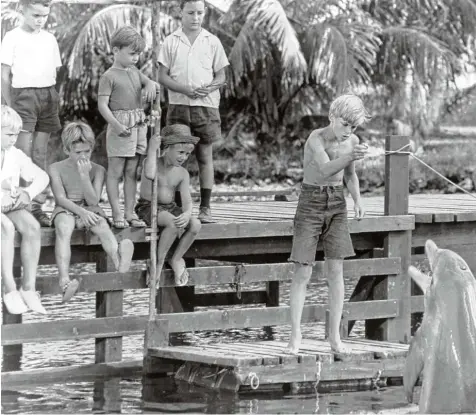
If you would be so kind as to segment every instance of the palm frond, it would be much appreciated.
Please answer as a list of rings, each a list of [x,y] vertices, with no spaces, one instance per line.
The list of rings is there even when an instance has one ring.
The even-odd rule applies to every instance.
[[[244,24],[241,28],[236,41],[229,55],[229,59],[232,64],[235,79],[240,79],[244,74],[244,68],[253,68],[262,57],[270,53],[273,48],[280,52],[280,65],[283,69],[285,79],[288,74],[298,83],[302,81],[307,69],[307,65],[301,50],[299,40],[280,3],[276,0],[241,0],[233,3],[231,8],[219,22],[224,25],[237,20],[242,20]],[[249,45],[250,41],[258,42],[260,46]]]

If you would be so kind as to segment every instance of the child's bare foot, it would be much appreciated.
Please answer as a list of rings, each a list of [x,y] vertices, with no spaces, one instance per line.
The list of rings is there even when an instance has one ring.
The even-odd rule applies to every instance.
[[[296,354],[299,352],[300,344],[301,346],[302,336],[300,332],[295,334],[291,334],[291,337],[287,346],[284,351],[284,353],[289,354]]]
[[[347,354],[351,353],[351,348],[345,345],[341,340],[335,341],[333,341],[329,340],[329,343],[333,352],[339,354]]]
[[[174,274],[175,284],[178,286],[183,286],[187,284],[188,282],[189,274],[187,268],[186,270],[185,262],[183,258],[180,259],[176,261],[169,261],[169,264],[173,270]]]
[[[123,240],[119,242],[118,249],[119,263],[118,268],[118,272],[123,273],[128,271],[131,265],[134,250],[134,246],[131,240],[127,239],[123,239]]]
[[[64,303],[70,300],[76,293],[79,287],[80,282],[76,279],[72,280],[60,281],[60,286],[62,290],[63,294],[62,301]]]

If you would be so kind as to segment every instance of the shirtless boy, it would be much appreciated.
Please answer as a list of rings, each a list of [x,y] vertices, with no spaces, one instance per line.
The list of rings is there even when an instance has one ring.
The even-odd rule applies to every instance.
[[[196,218],[191,216],[192,212],[192,197],[191,199],[189,172],[181,165],[186,161],[199,139],[191,135],[190,129],[187,125],[173,124],[163,128],[161,137],[155,136],[150,140],[147,156],[144,162],[141,181],[140,198],[136,207],[136,214],[150,226],[151,218],[152,183],[158,168],[158,187],[157,196],[158,200],[157,219],[158,226],[162,227],[157,250],[157,275],[159,276],[164,265],[167,254],[176,238],[180,238],[174,253],[168,261],[175,275],[175,284],[180,285],[186,285],[189,277],[183,257],[194,241],[201,227],[201,222]],[[175,203],[175,191],[181,192],[182,208]],[[163,153],[158,158],[158,151],[162,143]],[[185,230],[184,234],[180,237],[181,230]]]
[[[304,177],[294,222],[294,231],[292,251],[289,261],[295,262],[295,270],[291,286],[290,298],[291,320],[291,337],[285,352],[294,354],[299,351],[301,340],[300,324],[306,293],[306,288],[310,279],[318,242],[321,238],[324,247],[326,275],[328,280],[330,317],[329,328],[329,342],[333,352],[342,353],[348,352],[340,339],[339,328],[342,315],[344,296],[343,263],[344,258],[353,256],[354,252],[347,222],[347,211],[343,188],[343,178],[355,204],[355,214],[358,219],[364,217],[364,210],[361,204],[359,181],[355,171],[355,161],[365,157],[367,150],[366,145],[359,145],[359,138],[353,134],[356,128],[370,119],[361,99],[355,95],[347,94],[339,97],[331,104],[329,114],[330,123],[327,127],[313,131],[306,142],[304,149]]]

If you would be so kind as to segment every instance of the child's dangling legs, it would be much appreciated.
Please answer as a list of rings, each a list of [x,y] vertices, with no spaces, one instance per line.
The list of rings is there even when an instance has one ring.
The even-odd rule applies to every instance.
[[[69,301],[76,292],[79,286],[79,281],[76,279],[70,281],[69,270],[71,255],[71,248],[70,244],[72,234],[75,228],[75,216],[65,213],[58,213],[54,219],[55,235],[55,252],[57,267],[58,265],[59,283],[60,287],[63,293],[63,302]]]
[[[22,287],[20,293],[26,305],[33,311],[44,314],[48,314],[42,305],[38,294],[35,290],[37,269],[39,261],[41,246],[41,232],[40,225],[36,219],[25,209],[8,212],[6,215],[14,225],[15,229],[21,234],[21,261],[23,269]]]
[[[91,232],[98,236],[101,242],[103,248],[106,253],[111,259],[115,267],[118,272],[127,272],[129,269],[131,264],[134,248],[132,241],[125,239],[118,243],[105,218],[101,217],[100,218],[96,225],[90,228]]]

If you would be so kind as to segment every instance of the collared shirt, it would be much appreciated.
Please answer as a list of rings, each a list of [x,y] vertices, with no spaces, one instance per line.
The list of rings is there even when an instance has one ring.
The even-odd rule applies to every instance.
[[[38,33],[29,33],[18,27],[6,33],[2,42],[1,51],[1,63],[11,67],[12,75],[12,88],[42,88],[56,85],[56,69],[62,65],[60,55],[58,44],[55,37],[49,32],[42,30]]]
[[[5,151],[3,164],[0,172],[1,188],[1,195],[8,194],[15,198],[20,188],[19,183],[21,178],[27,182],[31,182],[29,186],[23,188],[29,195],[31,200],[43,191],[47,186],[49,182],[49,175],[32,162],[31,158],[27,156],[24,152],[15,147],[11,147]]]
[[[169,69],[169,76],[180,84],[188,85],[194,88],[206,86],[212,82],[216,73],[220,70],[229,65],[229,63],[222,45],[219,39],[214,35],[202,28],[196,39],[192,45],[181,28],[167,36],[159,52],[158,62]],[[169,90],[169,103],[173,104],[193,106],[201,106],[218,108],[220,100],[220,93],[218,89],[203,98],[192,99],[183,94]]]

